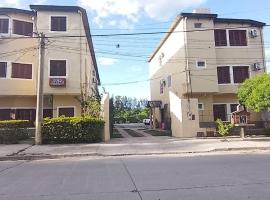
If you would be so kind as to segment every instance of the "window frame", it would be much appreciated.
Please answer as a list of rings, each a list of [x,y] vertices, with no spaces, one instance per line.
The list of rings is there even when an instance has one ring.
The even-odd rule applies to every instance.
[[[227,31],[226,27],[225,29],[223,28],[217,28],[219,29],[215,29],[214,32],[214,37],[215,47],[220,48],[227,47],[228,45]],[[220,30],[225,31],[226,43],[226,45],[222,45],[218,46],[216,44],[216,37],[215,32],[216,30]]]
[[[1,16],[0,19],[2,19],[6,20],[4,19],[8,20],[8,32],[6,33],[1,33],[0,31],[0,35],[9,35],[10,34],[11,26],[11,21],[9,17]]]
[[[64,108],[73,108],[74,110],[74,117],[76,117],[76,106],[57,106],[57,117],[60,117],[59,113],[59,109]]]
[[[248,45],[248,30],[246,29],[228,29],[227,35],[228,34],[227,36],[229,41],[229,46],[232,47],[247,47]],[[246,45],[231,45],[230,35],[230,31],[245,31],[246,41]]]
[[[15,62],[11,62],[10,65],[10,79],[17,80],[27,80],[32,81],[34,76],[34,70],[33,72],[34,67],[33,69],[33,63],[27,63]],[[12,71],[13,65],[12,64],[14,63],[23,64],[27,65],[31,65],[31,70],[32,74],[31,75],[31,79],[21,78],[16,78],[12,77]]]
[[[217,67],[217,75],[218,85],[228,85],[232,84],[232,80],[231,69],[231,65],[220,65],[218,66]],[[230,82],[228,83],[219,83],[218,74],[218,68],[222,68],[223,67],[229,67],[229,72]]]
[[[48,77],[51,78],[66,78],[67,80],[68,76],[68,59],[57,59],[49,58],[48,61]],[[50,62],[53,61],[66,61],[66,76],[52,76],[50,75],[51,67]]]
[[[231,105],[234,104],[239,104],[239,102],[231,102],[229,103],[213,103],[212,107],[213,109],[213,118],[214,116],[214,105],[226,105],[226,111],[227,121],[223,121],[226,122],[230,122],[231,120],[230,113],[232,113],[231,109]]]
[[[10,32],[14,35],[17,35],[23,37],[32,37],[33,36],[34,28],[34,23],[31,21],[23,20],[15,18],[12,19],[12,24],[9,26],[12,26],[12,31]],[[18,21],[27,23],[31,23],[32,25],[32,34],[30,35],[20,34],[14,33],[14,29],[15,31],[14,26],[15,25],[14,21]]]
[[[217,65],[217,69],[219,67],[229,66],[230,68],[230,78],[231,82],[226,84],[227,83],[221,84],[217,83],[219,82],[216,83],[220,86],[236,85],[240,85],[243,83],[235,83],[234,80],[233,67],[248,67],[249,71],[248,69],[249,73],[249,78],[251,77],[251,73],[250,66],[246,64],[240,65],[242,64],[236,64],[238,65],[232,64],[224,64],[222,65]],[[217,77],[218,79],[218,74]]]
[[[6,67],[5,72],[5,77],[1,77],[0,75],[0,79],[7,79],[8,77],[8,62],[6,61],[0,61],[0,63],[6,63],[5,69]]]
[[[49,32],[52,33],[67,33],[69,29],[68,24],[69,24],[68,21],[69,23],[68,16],[66,15],[62,15],[58,14],[60,15],[55,14],[57,15],[49,15]],[[52,17],[65,17],[66,19],[66,30],[64,31],[54,31],[50,29],[52,29],[51,25],[52,27]]]
[[[217,28],[214,30],[226,30],[226,37],[227,45],[225,46],[216,46],[215,44],[215,48],[218,48],[216,49],[221,48],[248,48],[250,47],[249,42],[249,29],[247,28],[239,28],[235,29],[229,28],[224,27],[226,28],[219,27],[221,28]],[[230,45],[229,32],[231,30],[242,30],[246,31],[246,35],[247,45],[245,46],[232,46]],[[214,44],[215,42],[215,34],[214,36]]]
[[[198,110],[200,111],[204,111],[204,103],[198,102]],[[202,108],[199,108],[199,105],[202,105]]]
[[[202,59],[197,59],[196,62],[196,68],[199,69],[206,69],[207,68],[207,64],[206,60]],[[199,66],[198,63],[200,62],[204,62],[205,63],[204,67]]]

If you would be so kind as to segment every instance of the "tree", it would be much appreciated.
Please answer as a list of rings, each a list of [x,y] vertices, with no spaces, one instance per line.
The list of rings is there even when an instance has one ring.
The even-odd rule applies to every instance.
[[[95,97],[88,97],[84,102],[83,100],[82,105],[84,112],[84,116],[92,116],[90,117],[100,118],[101,116],[100,117],[101,108],[101,104],[99,99]]]
[[[238,97],[241,103],[250,109],[257,112],[262,111],[266,111],[266,110],[270,111],[270,74],[260,74],[250,79],[247,79],[238,90]]]

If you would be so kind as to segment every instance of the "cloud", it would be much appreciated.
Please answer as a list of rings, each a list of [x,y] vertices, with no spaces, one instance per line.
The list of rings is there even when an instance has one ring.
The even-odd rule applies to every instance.
[[[107,66],[114,65],[118,60],[113,58],[101,57],[98,58],[98,63],[101,65],[103,65]]]
[[[99,25],[106,22],[113,17],[121,18],[119,20],[126,20],[130,24],[134,24],[139,20],[140,16],[145,15],[155,20],[159,20],[159,21],[168,19],[173,16],[177,15],[180,11],[190,7],[195,7],[207,1],[208,0],[170,0],[168,4],[168,0],[117,0],[77,0],[78,4],[92,12],[94,12],[96,17],[95,21],[98,21]],[[117,23],[113,23],[114,26],[118,26],[121,25],[121,21]]]
[[[19,0],[3,0],[0,2],[0,6],[3,7],[18,7],[20,4]]]

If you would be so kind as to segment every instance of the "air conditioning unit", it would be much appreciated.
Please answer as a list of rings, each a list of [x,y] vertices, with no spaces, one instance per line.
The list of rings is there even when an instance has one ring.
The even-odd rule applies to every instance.
[[[253,38],[254,38],[258,37],[258,33],[256,29],[252,29],[251,31],[250,29],[250,37]]]
[[[262,69],[261,64],[257,62],[258,63],[254,63],[253,66],[253,71],[258,71]]]

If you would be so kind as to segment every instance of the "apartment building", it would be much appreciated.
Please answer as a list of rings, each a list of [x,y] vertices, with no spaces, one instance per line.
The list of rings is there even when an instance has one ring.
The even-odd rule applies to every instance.
[[[173,135],[179,137],[190,137],[195,136],[200,132],[206,132],[214,128],[215,120],[219,118],[225,121],[230,121],[230,116],[231,112],[235,111],[239,102],[237,98],[237,90],[243,81],[258,74],[266,72],[263,36],[263,28],[266,23],[248,19],[219,18],[217,14],[211,14],[208,9],[199,9],[191,13],[182,13],[177,17],[164,37],[149,59],[151,97],[154,120],[156,126],[162,127],[172,128]],[[251,113],[251,122],[259,125],[261,120],[260,113]]]
[[[81,101],[83,97],[98,95],[98,86],[100,83],[99,75],[87,16],[86,12],[83,8],[75,6],[60,6],[30,5],[30,10],[24,10],[12,8],[0,8],[0,120],[19,119],[35,120],[36,110],[37,72],[39,61],[39,38],[36,37],[38,33],[44,33],[46,38],[45,44],[44,71],[44,117],[71,116],[81,116]]]

